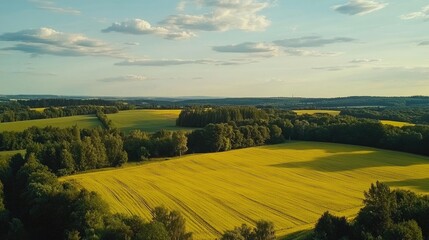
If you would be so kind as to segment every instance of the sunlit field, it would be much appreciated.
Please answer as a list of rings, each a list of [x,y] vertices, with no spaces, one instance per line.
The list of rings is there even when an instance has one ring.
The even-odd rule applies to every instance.
[[[181,110],[160,110],[146,109],[144,110],[138,110],[120,111],[119,113],[111,114],[107,115],[109,119],[113,121],[114,126],[125,132],[129,132],[133,130],[140,130],[148,132],[154,132],[158,131],[162,129],[167,130],[189,130],[193,128],[183,128],[175,126],[175,122],[179,115]]]
[[[415,124],[404,122],[396,121],[386,120],[382,120],[380,121],[382,124],[389,125],[397,127],[411,126],[415,126]]]
[[[329,114],[335,116],[336,116],[340,114],[340,111],[332,110],[294,110],[292,111],[298,114],[296,115],[300,115],[309,114],[309,115],[316,114]]]
[[[0,123],[0,132],[5,131],[22,131],[30,127],[34,126],[39,127],[43,127],[50,126],[63,128],[70,127],[76,125],[81,128],[93,128],[101,125],[100,121],[99,121],[95,115],[84,115],[80,116],[76,116],[56,118],[45,119],[31,120],[12,122]]]
[[[311,228],[322,213],[328,210],[337,215],[353,216],[362,205],[363,191],[368,189],[370,184],[378,180],[386,182],[391,186],[404,188],[423,193],[429,193],[429,158],[411,154],[350,145],[310,142],[292,142],[284,144],[244,149],[218,153],[190,155],[170,160],[111,170],[81,174],[62,178],[62,180],[73,181],[89,190],[97,191],[110,205],[113,212],[139,215],[147,219],[151,218],[150,209],[160,205],[181,211],[187,220],[187,228],[195,233],[195,239],[217,239],[223,231],[243,223],[252,224],[257,220],[262,219],[274,221],[279,236],[304,229]]]

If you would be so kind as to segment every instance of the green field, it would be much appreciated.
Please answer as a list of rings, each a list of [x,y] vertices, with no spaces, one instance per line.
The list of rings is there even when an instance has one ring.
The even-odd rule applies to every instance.
[[[89,190],[98,191],[110,205],[113,212],[139,215],[147,219],[151,219],[150,208],[160,205],[181,211],[187,219],[187,228],[195,233],[195,239],[214,239],[224,231],[242,223],[253,224],[255,220],[266,219],[274,222],[279,235],[285,234],[311,228],[323,212],[328,210],[337,215],[353,216],[362,205],[363,191],[368,189],[370,184],[378,180],[386,182],[391,186],[406,188],[422,193],[429,193],[429,158],[410,154],[357,146],[312,142],[293,142],[284,144],[243,149],[219,153],[189,155],[171,160],[112,170],[70,176],[62,179],[73,181]]]
[[[404,122],[397,121],[385,120],[380,120],[380,121],[382,124],[389,125],[397,127],[411,126],[415,126],[415,124]]]
[[[5,160],[14,155],[18,153],[25,154],[25,150],[16,150],[12,151],[0,151],[0,160]]]
[[[22,131],[30,127],[34,126],[39,127],[43,127],[50,126],[63,128],[70,127],[76,125],[82,128],[93,128],[101,125],[100,121],[99,121],[95,115],[83,115],[81,116],[76,116],[57,118],[43,119],[12,122],[0,123],[0,132],[7,131]]]
[[[175,122],[179,115],[182,110],[158,110],[146,109],[144,110],[136,110],[122,111],[118,113],[112,114],[107,114],[108,118],[113,121],[114,125],[121,130],[127,133],[133,130],[140,130],[148,132],[155,132],[162,129],[169,130],[182,130],[180,129],[188,130],[193,128],[183,128],[175,126]]]
[[[325,114],[329,114],[335,116],[339,115],[340,113],[340,111],[334,110],[294,110],[292,111],[298,114],[296,115],[300,115],[309,114],[309,115],[316,114],[320,114],[318,113]]]

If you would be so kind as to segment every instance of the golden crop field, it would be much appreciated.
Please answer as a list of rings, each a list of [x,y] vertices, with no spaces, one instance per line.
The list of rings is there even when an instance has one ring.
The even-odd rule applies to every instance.
[[[335,116],[339,115],[340,113],[340,111],[334,110],[294,110],[292,111],[298,114],[296,115],[301,115],[308,114],[310,115],[319,113],[328,114]]]
[[[162,129],[167,130],[188,130],[193,128],[184,128],[176,126],[176,120],[180,114],[181,110],[171,110],[149,109],[145,109],[143,110],[136,110],[120,111],[119,113],[111,114],[107,114],[107,117],[112,120],[115,126],[116,127],[125,132],[130,132],[130,131],[139,129],[140,130],[150,132],[154,132],[158,131]]]
[[[40,107],[42,108],[32,108],[30,109],[38,112],[42,112],[47,108],[44,107]]]
[[[389,125],[397,127],[411,126],[415,126],[416,125],[411,123],[405,122],[396,121],[386,120],[380,120],[381,123],[387,125]]]
[[[292,142],[283,144],[244,149],[218,153],[188,155],[180,158],[118,169],[69,176],[61,179],[75,182],[79,185],[99,193],[110,205],[113,212],[139,215],[147,219],[151,218],[150,209],[160,205],[179,210],[187,218],[187,228],[195,233],[195,239],[213,239],[220,236],[223,231],[245,223],[252,224],[257,220],[262,219],[273,221],[277,229],[278,236],[312,227],[323,212],[328,211],[340,215],[353,216],[362,205],[363,191],[368,189],[370,184],[378,180],[386,182],[393,187],[402,187],[422,193],[429,193],[429,158],[410,154],[364,147],[338,144],[311,142]]]

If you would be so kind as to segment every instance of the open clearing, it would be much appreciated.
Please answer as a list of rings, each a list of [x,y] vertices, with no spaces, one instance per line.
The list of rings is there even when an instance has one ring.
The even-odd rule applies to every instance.
[[[184,128],[175,126],[176,120],[180,114],[181,110],[171,110],[145,109],[143,110],[136,110],[120,111],[119,113],[111,114],[107,114],[108,118],[113,121],[114,125],[121,130],[127,133],[133,130],[140,130],[148,132],[154,132],[158,131],[162,129],[167,130],[189,130],[193,128]]]
[[[386,120],[380,120],[381,123],[387,125],[389,125],[397,127],[411,126],[415,126],[416,125],[411,123],[405,122],[396,121]]]
[[[151,218],[150,209],[160,205],[181,211],[187,219],[187,228],[195,233],[195,239],[213,239],[226,229],[230,229],[243,223],[253,224],[255,220],[266,219],[274,222],[279,235],[313,227],[315,222],[323,212],[328,210],[334,214],[350,216],[355,215],[362,204],[363,191],[368,189],[370,184],[378,180],[386,182],[390,185],[409,189],[423,193],[429,193],[429,158],[410,154],[364,147],[338,144],[311,142],[293,142],[284,144],[244,149],[218,153],[188,155],[180,158],[119,169],[81,174],[61,179],[73,181],[86,188],[98,192],[110,204],[112,211],[139,215],[147,219]]]
[[[43,127],[50,126],[64,128],[69,127],[73,127],[71,126],[76,125],[82,128],[93,128],[102,125],[98,119],[95,115],[82,115],[80,116],[76,116],[56,118],[44,119],[32,120],[12,122],[0,123],[0,132],[7,131],[22,131],[30,127],[34,126],[39,127]]]
[[[329,114],[335,116],[339,115],[340,113],[340,111],[334,110],[294,110],[292,111],[298,114],[296,115],[300,115],[309,114],[309,115],[316,114]]]

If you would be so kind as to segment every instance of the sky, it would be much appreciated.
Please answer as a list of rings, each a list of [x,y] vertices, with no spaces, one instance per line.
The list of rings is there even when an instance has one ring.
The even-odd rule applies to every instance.
[[[43,94],[99,96],[152,96],[167,97],[190,96],[239,97],[302,97],[393,96],[429,95],[429,0],[193,0],[130,0],[124,1],[102,0],[0,0],[0,94]]]

